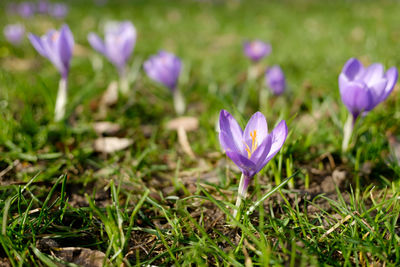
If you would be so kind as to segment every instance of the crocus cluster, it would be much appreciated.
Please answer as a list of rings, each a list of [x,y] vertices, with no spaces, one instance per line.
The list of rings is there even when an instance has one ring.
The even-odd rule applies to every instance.
[[[361,114],[365,114],[370,111],[389,96],[397,81],[398,77],[398,70],[393,66],[384,73],[384,68],[380,63],[375,63],[365,68],[360,61],[355,58],[351,58],[345,64],[339,77],[339,87],[342,101],[350,112],[349,120],[347,122],[344,127],[344,136],[342,150],[346,152],[355,121]]]
[[[270,88],[273,94],[278,95],[282,94],[285,90],[286,86],[285,76],[282,70],[279,66],[275,65],[275,66],[268,68],[265,73],[265,81],[266,85]],[[245,55],[255,63],[259,62],[263,58],[267,56],[271,53],[272,49],[270,44],[262,42],[261,40],[255,40],[250,42],[245,42],[243,48]],[[258,77],[257,70],[258,69],[253,66],[249,68],[248,78],[253,79]],[[265,100],[260,98],[261,102]]]
[[[7,41],[14,45],[19,45],[23,39],[23,38],[25,34],[25,29],[24,25],[20,24],[10,24],[4,27],[4,36],[6,37]]]
[[[185,103],[180,91],[177,87],[178,80],[181,70],[182,64],[180,59],[173,54],[163,51],[159,51],[159,53],[150,57],[143,65],[145,71],[150,78],[155,81],[162,84],[168,88],[173,93],[174,101],[174,105],[176,112],[180,115],[184,113],[185,107]]]
[[[30,17],[34,15],[35,13],[35,5],[33,3],[29,2],[21,2],[16,8],[19,15],[23,17]]]
[[[129,84],[127,80],[126,73],[126,66],[127,62],[131,55],[133,51],[136,41],[137,34],[134,25],[129,21],[125,21],[121,22],[110,22],[105,25],[104,42],[96,33],[90,33],[88,36],[88,40],[92,47],[97,51],[105,56],[118,70],[120,76],[121,84],[121,91],[126,94],[129,89]]]
[[[67,15],[68,11],[68,6],[63,3],[51,3],[46,0],[41,0],[37,2],[22,2],[18,4],[12,3],[7,6],[8,13],[16,13],[22,17],[27,18],[32,16],[36,13],[41,14],[47,14],[55,18],[63,18]]]
[[[239,208],[242,199],[246,197],[247,190],[251,180],[279,151],[285,142],[288,132],[286,123],[283,119],[268,135],[268,126],[264,115],[260,112],[256,112],[251,118],[243,131],[232,115],[227,110],[221,110],[219,120],[219,125],[220,129],[219,138],[220,143],[227,156],[238,166],[242,173],[242,177],[238,189],[238,197],[236,205]],[[237,216],[235,211],[234,216]]]
[[[288,129],[284,119],[269,133],[266,119],[261,112],[255,112],[243,130],[233,116],[227,110],[221,110],[219,118],[219,142],[226,155],[236,164],[242,173],[234,215],[235,217],[243,199],[246,198],[247,191],[253,177],[264,168],[267,164],[281,149],[288,135]],[[393,66],[385,72],[383,66],[377,62],[365,68],[356,58],[352,58],[346,62],[339,77],[339,86],[341,98],[350,113],[349,119],[344,128],[343,151],[347,149],[348,145],[355,122],[360,115],[367,113],[387,98],[393,89],[398,79],[398,70]],[[67,83],[74,44],[74,38],[68,26],[64,24],[59,31],[51,30],[41,37],[30,33],[28,37],[31,43],[38,53],[52,62],[61,75],[55,110],[55,120],[58,121],[64,118],[67,95]],[[104,31],[104,40],[96,34],[91,32],[87,37],[90,44],[96,51],[104,55],[117,69],[122,83],[121,89],[125,94],[128,90],[127,75],[127,63],[133,52],[136,43],[137,33],[133,24],[129,21],[106,23]],[[173,54],[165,51],[159,51],[144,62],[143,68],[149,78],[169,89],[173,95],[175,112],[179,115],[183,114],[185,110],[185,102],[179,89],[178,82],[182,67],[182,60]],[[50,4],[45,0],[40,0],[36,6],[28,2],[24,2],[15,6],[17,12],[22,16],[32,16],[34,12],[51,14],[56,17],[64,17],[69,9],[63,4]],[[277,64],[265,70],[265,83],[275,95],[280,95],[285,91],[286,81],[284,73]],[[244,53],[255,64],[271,53],[271,45],[258,40],[244,43]],[[4,34],[10,43],[17,44],[21,42],[25,31],[24,26],[20,24],[12,24],[4,27]],[[183,127],[179,127],[179,131],[184,131]],[[188,141],[185,136],[180,139]]]
[[[70,62],[72,55],[74,44],[74,39],[72,33],[67,25],[63,25],[59,31],[51,30],[46,34],[40,37],[30,33],[28,37],[31,43],[37,51],[40,54],[50,60],[60,73],[61,75],[55,110],[55,120],[58,121],[64,117],[67,94],[67,80],[69,72]]]
[[[64,117],[67,94],[67,80],[69,72],[70,62],[74,45],[74,38],[68,26],[64,24],[60,31],[51,30],[45,35],[40,37],[33,34],[28,35],[30,41],[39,54],[49,59],[61,74],[55,110],[55,121],[59,121]],[[131,22],[126,21],[121,23],[110,23],[106,25],[105,32],[105,38],[104,42],[94,33],[89,34],[88,39],[92,46],[98,51],[105,55],[118,69],[121,76],[125,76],[125,71],[126,63],[132,53],[136,39],[136,30]],[[124,88],[128,88],[128,84],[124,83]]]

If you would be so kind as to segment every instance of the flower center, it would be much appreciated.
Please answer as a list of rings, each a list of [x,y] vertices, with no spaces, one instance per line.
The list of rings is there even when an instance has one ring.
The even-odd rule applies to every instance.
[[[121,39],[120,35],[114,35],[114,39],[117,44],[121,43]]]
[[[248,158],[250,159],[252,154],[256,150],[258,145],[257,142],[257,130],[253,130],[255,131],[250,132],[250,136],[252,140],[251,148],[249,147],[247,143],[245,143],[246,147],[245,150],[246,150],[248,154]]]
[[[261,53],[263,49],[262,45],[261,44],[257,42],[253,42],[252,44],[251,42],[251,47],[254,53]]]
[[[57,32],[56,32],[52,34],[51,39],[52,41],[56,41],[59,37],[60,34]]]
[[[167,55],[163,55],[162,57],[161,55],[161,62],[163,65],[167,65],[169,61],[169,59]]]

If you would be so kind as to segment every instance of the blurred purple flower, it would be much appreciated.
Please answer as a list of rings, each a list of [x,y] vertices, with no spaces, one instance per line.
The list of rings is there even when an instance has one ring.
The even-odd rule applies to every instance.
[[[163,51],[159,51],[159,53],[150,57],[147,61],[144,62],[144,69],[148,76],[152,79],[168,87],[171,91],[175,91],[177,84],[178,79],[181,71],[181,66],[182,64],[180,59],[173,54]]]
[[[68,13],[68,6],[65,4],[61,3],[57,3],[52,5],[49,7],[49,13],[52,17],[61,19],[65,17]]]
[[[221,110],[219,121],[220,130],[219,137],[220,144],[225,151],[227,155],[239,168],[242,171],[244,179],[239,188],[239,193],[243,198],[247,190],[247,188],[252,177],[257,173],[278,153],[285,141],[288,133],[286,122],[282,120],[269,135],[268,128],[266,120],[264,116],[261,112],[256,112],[247,123],[244,132],[232,115],[225,110]]]
[[[4,34],[6,38],[8,41],[9,42],[15,45],[16,45],[20,44],[25,34],[25,27],[21,24],[8,24],[10,25],[6,25],[4,29]]]
[[[256,62],[260,60],[264,57],[270,54],[272,50],[271,45],[263,42],[259,40],[255,40],[253,41],[244,43],[244,51],[245,55],[253,61]]]
[[[37,4],[37,12],[43,14],[48,13],[50,4],[49,3],[47,0],[40,0]]]
[[[59,31],[53,30],[48,31],[47,34],[40,37],[30,33],[28,37],[30,41],[39,54],[49,59],[59,71],[61,75],[55,108],[55,121],[59,121],[64,118],[67,99],[67,80],[69,71],[70,61],[72,56],[74,44],[74,39],[72,33],[67,25],[63,25]]]
[[[361,113],[371,111],[374,107],[387,98],[395,86],[398,76],[398,70],[394,67],[391,68],[384,73],[384,68],[380,63],[375,63],[365,68],[363,66],[356,58],[351,58],[345,64],[339,77],[339,87],[342,101],[353,116],[354,121]]]
[[[90,33],[88,36],[88,40],[92,47],[97,51],[103,54],[112,64],[116,66],[121,74],[123,74],[125,67],[127,61],[131,55],[135,45],[137,35],[136,30],[134,26],[130,21],[124,21],[119,23],[114,22],[106,24],[105,31],[104,42],[98,35],[94,33]]]
[[[270,68],[266,71],[266,83],[267,85],[272,91],[275,95],[279,95],[283,93],[286,87],[286,83],[284,74],[282,70],[279,66],[275,65]]]
[[[33,3],[29,2],[23,2],[18,5],[17,10],[18,14],[23,17],[31,17],[35,12],[35,7]]]
[[[48,31],[46,35],[39,37],[33,34],[29,33],[28,37],[31,43],[37,51],[38,53],[47,58],[51,61],[58,70],[62,76],[62,78],[66,79],[68,75],[69,71],[70,62],[72,55],[74,45],[74,41],[72,33],[67,25],[63,25],[60,31],[52,30]]]

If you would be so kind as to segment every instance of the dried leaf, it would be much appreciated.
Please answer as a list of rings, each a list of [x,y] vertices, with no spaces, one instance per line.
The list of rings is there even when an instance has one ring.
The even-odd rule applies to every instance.
[[[99,267],[103,266],[103,263],[105,259],[105,254],[102,252],[97,250],[93,250],[85,248],[75,247],[65,247],[63,248],[52,248],[51,251],[54,256],[57,257],[66,262],[77,264],[77,265],[87,267]]]
[[[186,154],[190,156],[191,159],[195,159],[196,158],[190,146],[187,136],[186,132],[183,127],[179,127],[178,130],[178,139],[179,143],[181,146],[183,150]]]
[[[35,68],[37,64],[36,64],[35,60],[31,59],[23,59],[14,57],[10,57],[2,60],[2,67],[7,70],[10,71],[26,71],[31,70]]]
[[[388,138],[389,142],[390,151],[392,155],[392,157],[399,165],[400,163],[400,143],[396,137],[391,133],[387,133]]]
[[[8,258],[0,258],[0,267],[11,267],[11,265]]]
[[[130,146],[133,142],[133,140],[127,138],[109,137],[103,137],[96,139],[94,143],[94,150],[98,152],[107,153],[112,153],[118,151],[123,150]]]
[[[100,101],[100,106],[111,106],[117,103],[118,99],[118,82],[116,81],[112,81],[109,85],[107,89],[103,95]]]
[[[97,134],[101,135],[103,134],[107,134],[109,135],[117,133],[120,129],[121,129],[119,125],[115,123],[104,121],[102,122],[97,122],[93,124],[93,127]]]
[[[186,131],[192,131],[197,130],[199,126],[199,122],[197,118],[195,117],[189,117],[185,116],[183,117],[179,117],[170,121],[169,122],[167,125],[167,129],[172,130],[179,130],[177,129],[182,128]]]

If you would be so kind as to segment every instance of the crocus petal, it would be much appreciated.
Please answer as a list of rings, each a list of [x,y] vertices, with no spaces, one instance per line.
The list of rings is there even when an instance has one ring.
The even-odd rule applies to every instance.
[[[260,171],[266,164],[269,161],[265,161],[265,160],[269,153],[271,149],[272,143],[272,136],[270,135],[268,135],[264,140],[257,148],[252,154],[250,160],[255,163],[256,167],[256,173]]]
[[[121,34],[121,38],[123,41],[122,51],[121,51],[124,56],[125,61],[129,58],[132,52],[135,45],[137,35],[136,30],[134,26],[131,22],[127,21],[121,26],[123,29]]]
[[[66,69],[61,59],[59,47],[60,39],[60,33],[54,30],[50,30],[46,35],[42,36],[41,40],[42,40],[43,47],[47,54],[48,59],[50,60],[60,73],[63,76],[67,75],[66,74]]]
[[[275,95],[279,95],[283,93],[285,89],[286,85],[285,77],[283,72],[281,68],[277,65],[270,67],[266,72],[266,81],[267,85],[272,91]]]
[[[94,33],[89,33],[88,37],[88,41],[92,47],[94,49],[100,53],[104,55],[105,55],[106,52],[104,43],[98,35]]]
[[[268,135],[268,126],[264,115],[260,112],[256,112],[251,118],[247,124],[243,134],[243,138],[247,145],[251,148],[252,146],[252,139],[251,134],[254,134],[254,130],[256,135],[256,140],[259,144],[263,142],[264,142],[264,140]]]
[[[221,110],[219,120],[220,132],[223,132],[226,136],[226,138],[228,138],[233,141],[234,147],[229,148],[225,147],[222,148],[226,151],[230,150],[240,152],[238,153],[243,153],[244,151],[242,140],[243,136],[243,132],[241,128],[237,122],[234,118],[229,112],[225,110]],[[224,141],[224,145],[228,143]]]
[[[384,101],[389,95],[392,91],[393,90],[398,78],[398,71],[396,67],[391,67],[385,74],[385,76],[387,80],[388,81],[386,86],[385,91],[380,100],[380,101]]]
[[[70,51],[72,56],[72,53],[74,45],[74,38],[72,33],[68,25],[64,24],[61,29],[61,34],[64,35],[65,38],[68,45]]]
[[[347,87],[348,83],[350,83],[351,82],[344,73],[341,73],[339,76],[339,90],[341,95],[343,92]]]
[[[144,62],[144,68],[148,76],[152,79],[162,84],[167,87],[172,91],[174,91],[176,87],[180,73],[182,64],[180,59],[173,54],[164,51],[160,51],[157,55],[154,55]]]
[[[363,70],[363,66],[359,60],[355,58],[352,58],[347,61],[342,70],[342,72],[347,78],[347,79],[351,81],[356,79],[357,78],[362,74]]]
[[[372,96],[371,92],[364,87],[361,83],[351,82],[343,92],[341,96],[343,102],[351,113],[352,113],[354,117],[357,117],[361,112],[370,110],[371,105],[373,105]]]
[[[48,57],[45,48],[44,50],[43,44],[41,38],[31,33],[28,34],[28,39],[29,39],[31,43],[38,53],[44,57]]]
[[[154,68],[157,70],[158,74],[159,80],[172,90],[174,90],[176,86],[177,80],[180,72],[181,66],[181,61],[176,57],[172,54],[164,51],[160,51],[157,56],[157,57],[154,58]]]
[[[372,85],[378,82],[383,77],[384,73],[384,68],[381,64],[377,63],[374,63],[366,68],[363,74],[362,79],[368,86],[368,87],[372,87]]]
[[[68,74],[69,70],[69,66],[72,55],[72,51],[74,43],[73,39],[72,34],[69,29],[66,25],[61,28],[59,39],[57,40],[58,44],[58,52],[62,65],[63,71],[62,69],[62,74],[65,79]]]
[[[106,54],[111,63],[113,63],[117,68],[121,68],[123,67],[125,63],[123,59],[123,57],[121,53],[117,47],[118,45],[119,39],[118,35],[114,34],[106,34],[105,37],[105,41],[104,39],[106,50]]]
[[[371,105],[367,111],[371,110],[377,105],[380,103],[382,98],[385,93],[385,89],[387,84],[387,79],[385,78],[376,78],[372,84],[368,85],[368,89],[370,90],[372,96],[372,100],[373,104]]]
[[[267,157],[265,159],[263,163],[264,166],[277,154],[283,145],[287,137],[288,133],[288,129],[285,121],[283,119],[274,129],[271,133],[270,135],[272,139],[271,149],[270,150]]]
[[[237,145],[234,139],[225,132],[224,131],[220,131],[219,134],[219,139],[221,146],[225,152],[228,151],[232,151],[237,153],[241,153],[241,151],[239,147]]]
[[[160,83],[172,90],[174,89],[174,82],[172,76],[174,75],[168,70],[170,69],[166,68],[157,56],[152,56],[151,58],[144,63],[144,68],[148,76],[155,81]]]
[[[250,160],[246,157],[236,152],[231,151],[227,151],[226,154],[236,165],[240,168],[244,175],[251,177],[255,175],[256,171],[256,165]]]

